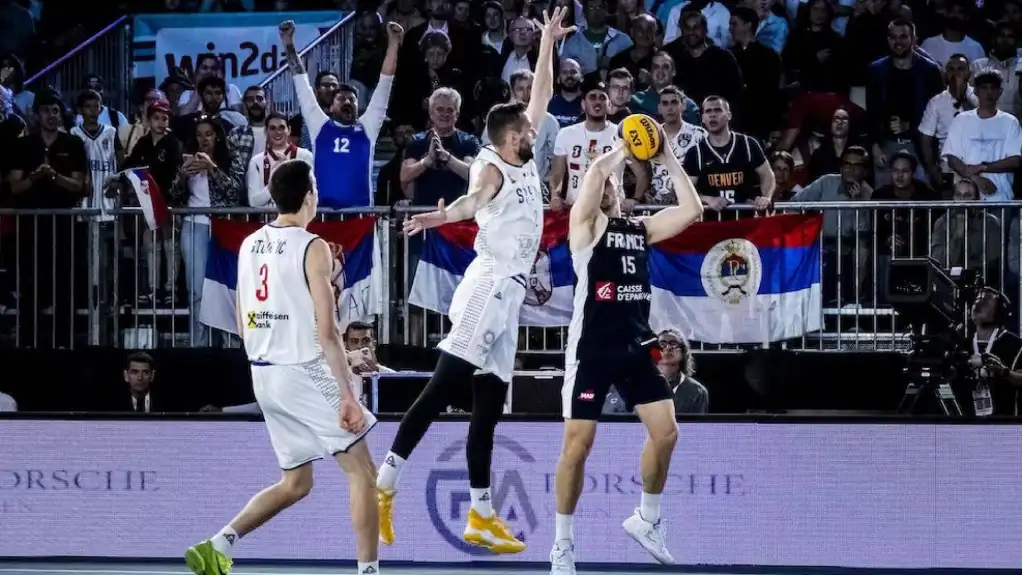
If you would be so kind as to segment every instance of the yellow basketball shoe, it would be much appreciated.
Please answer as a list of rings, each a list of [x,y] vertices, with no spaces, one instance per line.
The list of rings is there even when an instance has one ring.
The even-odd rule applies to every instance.
[[[506,523],[495,514],[489,517],[483,517],[474,509],[470,508],[468,522],[463,537],[465,541],[471,544],[488,549],[497,554],[509,554],[520,553],[526,549],[526,544],[515,537]]]
[[[189,548],[185,554],[185,561],[190,570],[196,575],[229,575],[233,563],[231,558],[216,550],[213,546],[211,540],[206,540]]]
[[[379,529],[379,538],[381,542],[387,545],[392,545],[395,539],[395,535],[393,523],[393,508],[395,491],[389,491],[382,489],[378,489]]]

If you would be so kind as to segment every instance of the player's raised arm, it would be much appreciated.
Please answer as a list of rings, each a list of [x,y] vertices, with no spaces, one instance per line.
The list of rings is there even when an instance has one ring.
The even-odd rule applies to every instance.
[[[495,197],[502,184],[502,176],[497,168],[491,164],[481,161],[474,161],[470,167],[468,193],[460,197],[449,206],[445,207],[443,199],[438,204],[438,209],[432,212],[415,215],[404,221],[404,231],[409,235],[414,235],[426,229],[437,227],[446,223],[461,221],[474,217],[478,211]]]
[[[660,211],[645,220],[648,243],[653,244],[676,235],[682,231],[692,223],[700,218],[703,212],[703,206],[700,197],[688,175],[677,158],[665,145],[663,151],[652,161],[658,161],[665,167],[672,182],[677,196],[678,205]]]
[[[544,120],[549,102],[553,94],[554,75],[553,70],[553,56],[556,42],[575,30],[575,26],[564,27],[562,23],[567,11],[566,7],[554,8],[552,17],[548,11],[544,13],[545,23],[534,22],[542,34],[529,104],[526,114],[534,128],[538,130]]]
[[[342,403],[359,403],[354,393],[340,330],[336,320],[336,302],[332,283],[333,269],[333,258],[329,247],[325,241],[317,238],[310,244],[306,254],[305,267],[310,293],[312,298],[319,342],[332,375],[338,383]]]
[[[579,237],[580,233],[591,234],[592,224],[602,212],[601,207],[606,185],[609,178],[630,156],[626,146],[623,142],[618,142],[610,151],[600,156],[590,165],[583,178],[576,201],[571,207],[570,220],[571,236],[577,239],[568,238],[572,244],[585,244],[592,240],[589,236]]]

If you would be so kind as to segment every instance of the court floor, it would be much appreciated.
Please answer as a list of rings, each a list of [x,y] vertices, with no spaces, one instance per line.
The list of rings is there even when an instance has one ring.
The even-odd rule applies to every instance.
[[[187,568],[167,563],[36,563],[0,562],[0,575],[191,575]],[[392,566],[381,565],[382,575],[549,575],[549,569],[512,567],[500,568],[476,568],[469,566],[460,567]],[[276,564],[268,566],[239,565],[232,570],[231,575],[341,575],[355,572],[354,566],[288,566]],[[650,573],[672,572],[659,567],[645,572]],[[590,572],[582,569],[580,575]],[[706,575],[690,572],[689,575]],[[752,572],[744,575],[758,575]]]

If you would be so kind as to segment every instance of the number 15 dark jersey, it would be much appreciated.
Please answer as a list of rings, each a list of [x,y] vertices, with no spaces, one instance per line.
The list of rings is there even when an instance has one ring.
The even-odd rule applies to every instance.
[[[565,362],[569,364],[579,360],[605,360],[640,352],[642,342],[652,337],[649,321],[651,293],[647,263],[647,240],[645,224],[639,220],[623,218],[610,218],[604,233],[589,246],[573,254],[575,276],[573,313],[569,328]]]

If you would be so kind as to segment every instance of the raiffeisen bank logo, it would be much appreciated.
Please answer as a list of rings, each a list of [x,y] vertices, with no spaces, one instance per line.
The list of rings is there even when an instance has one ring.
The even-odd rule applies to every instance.
[[[436,461],[445,467],[431,471],[426,483],[426,498],[430,519],[438,533],[452,546],[465,553],[475,555],[490,555],[489,551],[466,543],[462,536],[471,502],[468,473],[465,467],[465,440],[458,440],[445,448]],[[494,462],[505,462],[501,469],[491,469],[491,484],[492,504],[495,512],[505,519],[518,538],[523,541],[538,528],[538,520],[517,464],[535,464],[535,458],[520,444],[502,435],[494,437]],[[501,454],[501,450],[512,455],[513,459]]]

